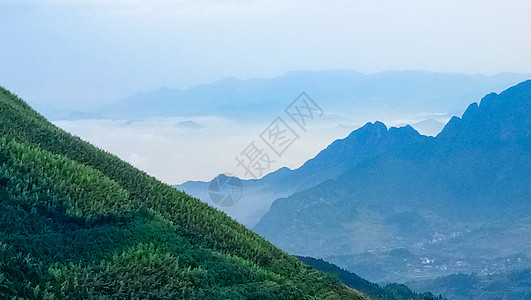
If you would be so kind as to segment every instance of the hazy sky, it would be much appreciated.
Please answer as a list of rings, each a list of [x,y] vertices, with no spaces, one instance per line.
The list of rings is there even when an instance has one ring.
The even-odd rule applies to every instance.
[[[0,0],[0,83],[34,104],[83,108],[116,100],[135,93],[163,87],[182,88],[230,76],[243,78],[275,76],[291,70],[346,68],[368,73],[386,70],[414,69],[489,74],[503,71],[531,72],[531,0],[484,1],[371,0],[345,1],[336,0],[316,1],[296,1],[164,0],[137,1],[132,0]]]

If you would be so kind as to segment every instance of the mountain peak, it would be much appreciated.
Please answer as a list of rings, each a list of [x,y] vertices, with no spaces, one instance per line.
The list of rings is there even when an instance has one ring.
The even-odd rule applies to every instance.
[[[379,121],[375,121],[374,123],[372,122],[368,122],[363,126],[359,129],[370,129],[383,130],[387,130],[387,127],[383,122]]]
[[[397,128],[393,127],[388,129],[386,125],[378,120],[373,123],[369,122],[360,128],[351,132],[346,138],[337,140],[324,149],[314,158],[309,161],[299,169],[304,169],[309,168],[317,170],[322,170],[326,165],[328,169],[331,165],[344,166],[350,166],[369,157],[380,154],[389,150],[389,149],[406,145],[424,140],[429,137],[421,135],[409,125],[404,127]]]
[[[470,104],[467,108],[463,114],[462,118],[465,119],[472,118],[475,114],[479,113],[479,106],[477,102],[473,102],[475,103]]]
[[[495,143],[523,140],[530,135],[531,127],[529,118],[531,97],[531,79],[510,88],[499,94],[491,93],[482,98],[479,104],[475,103],[470,104],[463,114],[461,118],[453,117],[447,124],[438,137],[444,140],[459,142],[461,143],[465,141],[475,143],[482,142]]]

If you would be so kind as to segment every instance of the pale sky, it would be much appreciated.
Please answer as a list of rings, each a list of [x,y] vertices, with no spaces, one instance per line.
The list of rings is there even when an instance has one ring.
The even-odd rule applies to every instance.
[[[368,73],[388,70],[419,69],[435,71],[491,74],[499,72],[531,72],[531,0],[484,1],[368,0],[285,1],[187,0],[174,1],[164,0],[0,0],[0,83],[33,104],[82,109],[114,101],[136,93],[164,87],[183,88],[231,76],[242,78],[277,76],[291,70],[350,69]]]

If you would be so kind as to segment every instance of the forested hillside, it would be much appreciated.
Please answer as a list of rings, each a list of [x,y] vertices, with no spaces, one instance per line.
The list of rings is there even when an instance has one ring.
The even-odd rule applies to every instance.
[[[77,299],[86,298],[109,299],[249,299],[364,299],[363,294],[340,283],[337,278],[310,268],[294,257],[286,254],[262,238],[231,219],[224,214],[136,169],[112,155],[94,147],[54,126],[9,91],[0,87],[0,298],[35,299]]]

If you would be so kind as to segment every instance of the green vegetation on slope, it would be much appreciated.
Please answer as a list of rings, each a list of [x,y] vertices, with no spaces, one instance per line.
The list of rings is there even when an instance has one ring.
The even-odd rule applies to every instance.
[[[55,127],[13,94],[0,87],[0,298],[75,299],[85,298],[108,299],[124,298],[143,299],[194,299],[360,299],[365,297],[360,293],[343,285],[334,277],[306,266],[296,258],[286,254],[262,238],[215,209],[161,182],[115,157]]]

